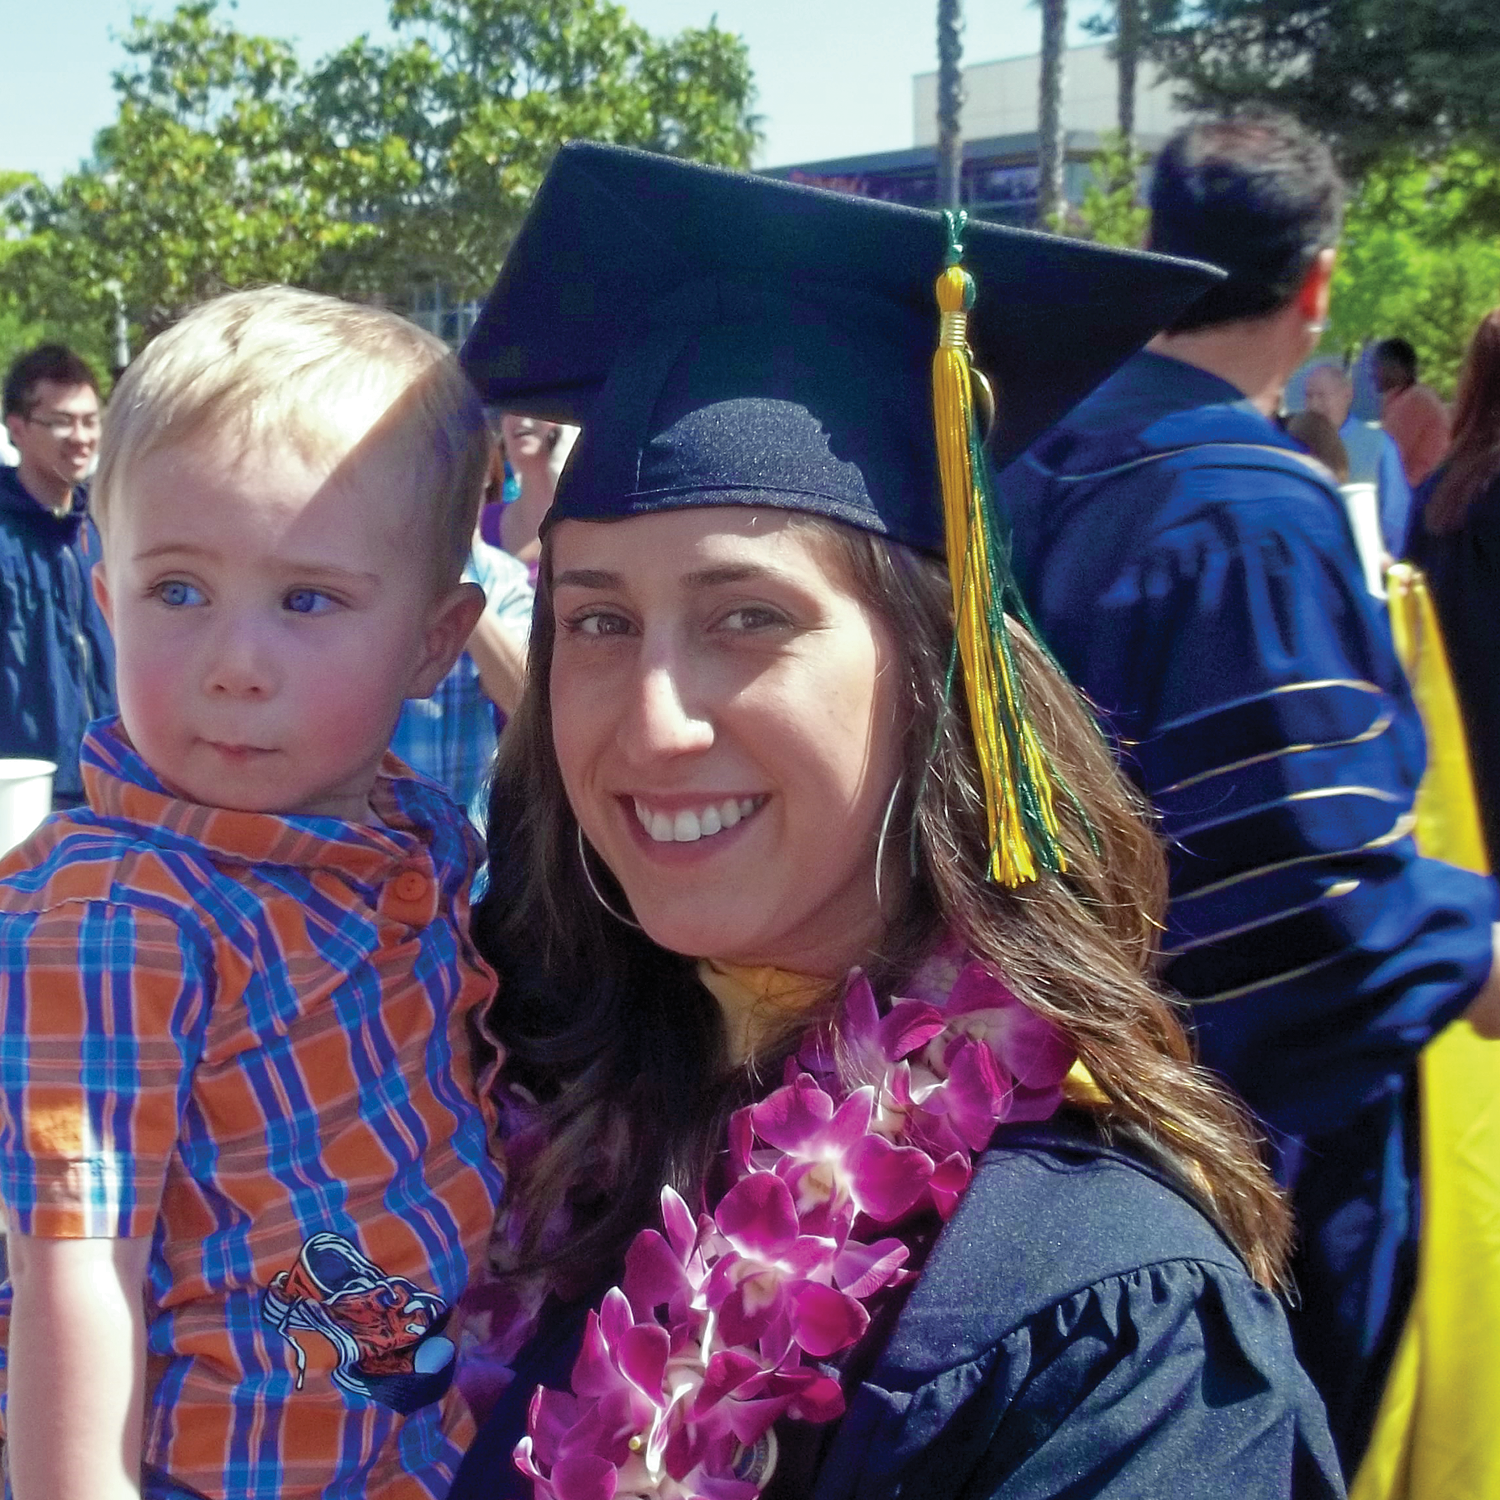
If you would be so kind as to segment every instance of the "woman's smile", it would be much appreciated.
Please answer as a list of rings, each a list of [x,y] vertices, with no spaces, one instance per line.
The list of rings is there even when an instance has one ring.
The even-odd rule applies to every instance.
[[[655,843],[694,843],[733,829],[756,814],[768,801],[766,794],[749,796],[725,796],[708,800],[696,799],[693,804],[671,808],[658,800],[636,796],[630,798],[637,821]]]

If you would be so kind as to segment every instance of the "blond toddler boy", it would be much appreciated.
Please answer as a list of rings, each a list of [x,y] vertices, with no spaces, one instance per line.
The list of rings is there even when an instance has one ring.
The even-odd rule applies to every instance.
[[[444,1496],[469,1431],[454,1381],[454,1308],[486,1241],[498,1194],[465,1029],[494,984],[466,937],[466,894],[477,849],[460,811],[385,752],[403,698],[430,694],[452,665],[484,604],[480,590],[461,582],[490,447],[480,407],[443,345],[393,315],[278,287],[212,301],[153,342],[124,376],[110,404],[92,499],[104,546],[93,587],[116,640],[120,718],[94,724],[82,752],[88,808],[54,818],[0,864],[0,1189],[7,1213],[11,1281],[1,1290],[9,1479],[19,1500],[102,1500],[118,1496]]]

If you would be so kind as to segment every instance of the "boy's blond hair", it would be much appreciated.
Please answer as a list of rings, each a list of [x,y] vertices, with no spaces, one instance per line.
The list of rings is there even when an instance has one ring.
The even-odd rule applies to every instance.
[[[471,546],[492,443],[479,398],[444,343],[392,312],[281,285],[226,294],[196,308],[152,342],[124,373],[107,407],[90,504],[108,549],[108,512],[126,494],[131,466],[155,450],[204,438],[233,445],[241,456],[264,443],[290,446],[311,461],[346,452],[365,438],[397,438],[411,454],[413,506],[431,513],[435,578],[439,589],[456,585]]]

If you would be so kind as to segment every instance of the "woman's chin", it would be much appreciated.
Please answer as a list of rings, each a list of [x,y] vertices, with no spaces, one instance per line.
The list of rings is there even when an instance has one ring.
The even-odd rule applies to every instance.
[[[714,962],[736,962],[728,953],[750,951],[751,935],[738,932],[733,922],[707,915],[649,911],[635,914],[645,934],[660,947],[695,959],[707,959]]]

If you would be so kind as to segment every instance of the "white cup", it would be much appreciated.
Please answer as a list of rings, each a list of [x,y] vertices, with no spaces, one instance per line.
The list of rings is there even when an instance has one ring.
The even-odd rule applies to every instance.
[[[0,855],[12,849],[30,835],[50,811],[55,764],[44,760],[0,757]]]

